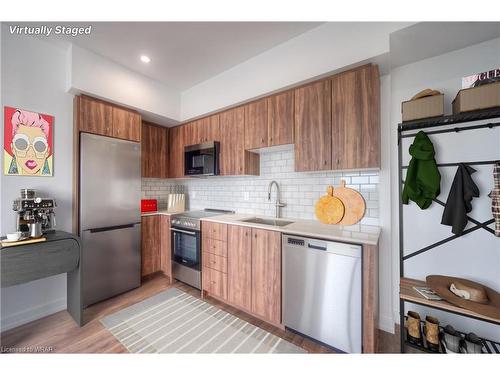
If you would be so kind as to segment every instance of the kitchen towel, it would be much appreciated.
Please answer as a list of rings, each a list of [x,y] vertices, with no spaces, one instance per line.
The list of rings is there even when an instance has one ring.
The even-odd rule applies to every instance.
[[[467,214],[472,210],[472,206],[471,202],[474,197],[479,197],[480,192],[477,186],[474,182],[471,175],[477,171],[473,168],[463,163],[459,163],[446,203],[443,214],[441,224],[452,226],[452,232],[457,235],[461,234],[468,223]]]
[[[421,209],[427,209],[431,204],[433,199],[439,195],[440,191],[440,181],[441,177],[434,158],[435,154],[434,146],[425,132],[419,131],[415,137],[413,144],[409,147],[409,152],[412,157],[409,164],[406,176],[402,197],[403,204],[408,204],[410,200],[414,201]]]
[[[494,187],[492,191],[488,195],[492,200],[492,214],[495,221],[495,236],[500,237],[500,161],[498,161],[494,164],[493,173],[494,183]]]

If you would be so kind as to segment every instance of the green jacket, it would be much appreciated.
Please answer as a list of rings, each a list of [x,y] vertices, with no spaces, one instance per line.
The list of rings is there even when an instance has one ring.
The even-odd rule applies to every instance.
[[[435,152],[433,145],[425,132],[421,131],[416,134],[413,144],[409,147],[409,152],[412,157],[409,164],[407,171],[402,197],[403,204],[408,204],[409,200],[414,201],[422,210],[427,208],[432,204],[432,199],[437,197],[440,192],[440,179],[441,177],[434,158]]]

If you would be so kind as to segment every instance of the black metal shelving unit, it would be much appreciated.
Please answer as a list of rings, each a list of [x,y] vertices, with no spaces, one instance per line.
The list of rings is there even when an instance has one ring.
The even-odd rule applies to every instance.
[[[407,333],[406,329],[404,330],[405,338],[405,345],[424,352],[432,354],[441,354],[446,353],[444,342],[444,327],[439,326],[439,336],[440,342],[438,350],[432,349],[428,346],[424,336],[419,344],[408,341],[406,337]],[[482,345],[482,352],[486,354],[500,354],[500,343],[492,340],[481,339]],[[422,320],[420,323],[422,333],[426,322],[423,321]],[[456,331],[462,338],[466,337],[464,332]]]
[[[421,305],[493,324],[500,325],[500,320],[494,319],[461,309],[442,301],[438,303],[426,299],[408,291],[412,285],[420,282],[405,278],[404,265],[405,261],[477,230],[482,229],[492,233],[495,231],[487,226],[494,222],[494,218],[481,223],[470,216],[466,217],[474,226],[466,230],[460,235],[453,235],[405,255],[404,248],[404,230],[402,192],[404,183],[402,171],[409,167],[402,164],[402,139],[415,137],[419,130],[434,128],[425,132],[429,135],[435,135],[447,133],[456,133],[481,129],[492,129],[500,126],[500,106],[496,108],[454,115],[438,117],[424,120],[400,123],[398,127],[398,153],[399,209],[399,239],[400,269],[400,335],[401,353],[405,353],[406,345],[428,352],[427,348],[412,344],[406,341],[405,316],[405,303],[411,303]],[[441,168],[457,166],[461,163],[469,165],[494,165],[499,160],[473,160],[461,162],[436,164]],[[492,351],[487,349],[486,352],[497,353],[500,344],[492,341],[483,339],[486,348],[492,347]],[[434,198],[435,203],[444,206],[444,202]],[[404,283],[406,292],[402,292]],[[480,124],[473,124],[480,121]]]

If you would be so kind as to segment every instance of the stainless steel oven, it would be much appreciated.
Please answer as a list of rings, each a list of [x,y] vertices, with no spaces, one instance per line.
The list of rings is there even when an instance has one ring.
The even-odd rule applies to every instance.
[[[201,279],[200,275],[201,267],[201,238],[199,230],[187,230],[182,227],[171,226],[172,253],[173,265],[173,271],[176,278],[201,290]]]
[[[206,176],[219,175],[219,148],[220,150],[219,142],[208,142],[201,144],[185,146],[184,151],[184,163],[185,161],[184,172],[185,176]]]

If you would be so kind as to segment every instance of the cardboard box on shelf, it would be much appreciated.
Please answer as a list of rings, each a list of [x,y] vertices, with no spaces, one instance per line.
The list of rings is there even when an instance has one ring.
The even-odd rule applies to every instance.
[[[496,82],[494,83],[486,84],[476,87],[464,89],[460,90],[454,100],[452,105],[454,114],[491,108],[500,107],[500,82]]]
[[[445,115],[444,114],[444,94],[436,94],[438,95],[427,96],[418,98],[403,102],[402,105],[402,121],[405,122],[441,116]]]

